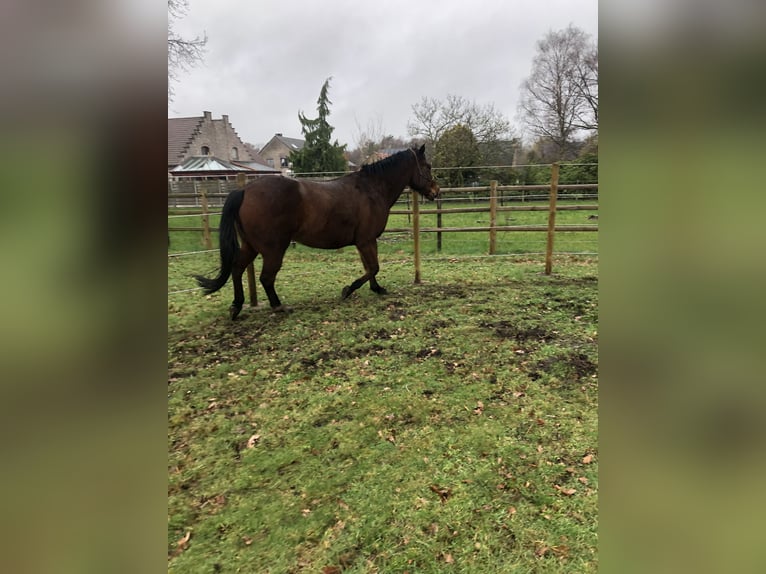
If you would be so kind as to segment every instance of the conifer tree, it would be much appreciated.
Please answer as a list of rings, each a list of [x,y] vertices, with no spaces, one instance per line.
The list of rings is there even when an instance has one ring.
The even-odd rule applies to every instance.
[[[328,91],[331,78],[328,78],[323,85],[317,103],[318,118],[308,119],[303,113],[299,111],[299,120],[302,125],[302,131],[305,143],[302,149],[292,153],[290,159],[293,164],[293,170],[297,173],[322,172],[335,172],[346,171],[347,163],[344,154],[346,146],[338,143],[337,139],[331,144],[331,139],[334,128],[329,124],[327,119],[330,114]]]

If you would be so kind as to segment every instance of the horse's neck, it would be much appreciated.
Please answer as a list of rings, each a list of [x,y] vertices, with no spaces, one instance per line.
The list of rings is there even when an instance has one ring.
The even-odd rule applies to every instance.
[[[387,202],[389,206],[392,206],[399,198],[409,182],[409,177],[405,174],[382,174],[379,176],[379,181]]]

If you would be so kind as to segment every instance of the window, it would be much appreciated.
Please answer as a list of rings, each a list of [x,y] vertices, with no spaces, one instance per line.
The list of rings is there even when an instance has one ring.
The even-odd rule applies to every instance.
[[[274,159],[272,158],[267,158],[267,160],[266,160],[268,165],[273,168],[274,166]]]
[[[201,155],[205,156],[210,155],[210,150],[208,146],[202,146],[201,149]]]
[[[237,147],[233,147],[231,153],[231,159],[236,160],[240,159],[239,158],[238,151]]]
[[[288,164],[288,158],[284,157],[280,157],[280,165],[282,168],[289,167]]]

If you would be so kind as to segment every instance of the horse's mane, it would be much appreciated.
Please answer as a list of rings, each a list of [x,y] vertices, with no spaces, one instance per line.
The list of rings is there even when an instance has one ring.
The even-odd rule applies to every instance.
[[[397,166],[405,160],[412,151],[408,148],[373,163],[362,165],[360,172],[369,175],[379,174],[391,167]]]

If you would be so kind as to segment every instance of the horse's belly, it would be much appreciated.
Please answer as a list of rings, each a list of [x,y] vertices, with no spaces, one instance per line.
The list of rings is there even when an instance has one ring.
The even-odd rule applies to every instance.
[[[354,244],[354,240],[353,233],[339,233],[335,232],[330,234],[314,233],[299,233],[295,235],[294,239],[300,243],[309,247],[324,249],[336,249]]]

